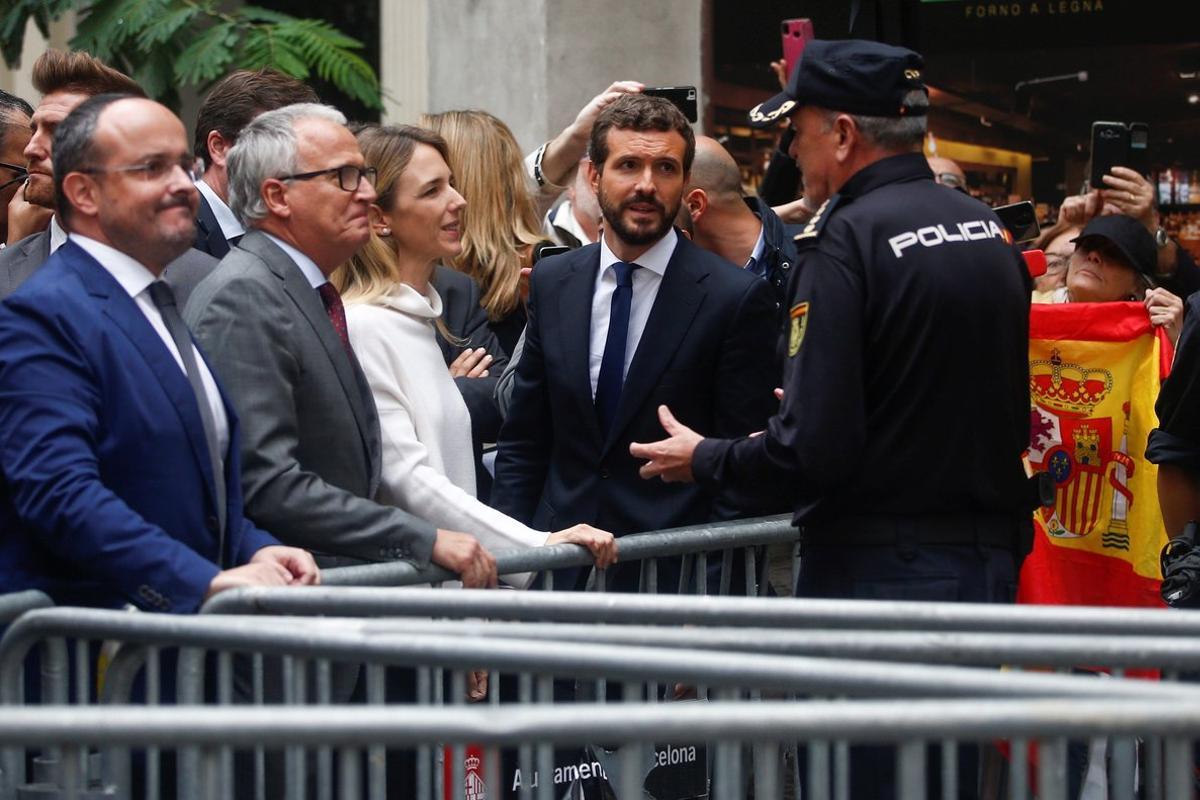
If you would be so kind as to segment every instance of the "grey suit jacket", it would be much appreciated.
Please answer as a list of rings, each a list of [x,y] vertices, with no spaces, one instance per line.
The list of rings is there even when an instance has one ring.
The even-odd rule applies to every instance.
[[[230,396],[242,422],[242,461],[246,516],[287,543],[315,551],[325,566],[342,563],[328,555],[364,560],[408,559],[423,567],[429,562],[436,531],[433,526],[397,508],[373,502],[380,480],[380,427],[371,392],[357,362],[347,355],[319,296],[290,257],[264,234],[251,230],[196,289],[183,315]]]
[[[27,237],[0,251],[0,300],[10,295],[49,258],[50,233],[46,230]],[[193,289],[216,268],[218,261],[205,253],[190,248],[186,252],[166,266],[162,278],[172,287],[179,307],[184,307]]]

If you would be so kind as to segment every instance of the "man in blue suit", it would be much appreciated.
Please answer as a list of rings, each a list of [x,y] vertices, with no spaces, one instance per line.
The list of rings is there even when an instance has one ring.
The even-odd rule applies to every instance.
[[[211,594],[233,586],[314,584],[320,574],[307,551],[283,546],[243,518],[236,415],[182,322],[169,287],[160,280],[164,266],[189,248],[194,235],[196,169],[181,122],[166,108],[147,99],[101,94],[82,103],[60,124],[54,139],[53,162],[58,214],[70,238],[18,291],[0,305],[0,460],[5,490],[0,498],[0,584],[6,590],[37,588],[61,603],[106,607],[134,606],[152,611],[193,612]]]
[[[767,283],[687,241],[673,229],[694,153],[694,135],[682,113],[663,98],[634,94],[621,97],[602,112],[591,133],[589,172],[605,221],[602,242],[539,262],[532,275],[524,353],[518,366],[509,414],[501,431],[492,504],[540,531],[587,522],[619,535],[743,516],[730,497],[695,487],[642,481],[628,445],[660,431],[657,408],[666,402],[701,430],[760,431],[773,410],[773,348],[762,346],[774,336],[775,303]],[[612,573],[614,588],[633,588],[637,574]]]

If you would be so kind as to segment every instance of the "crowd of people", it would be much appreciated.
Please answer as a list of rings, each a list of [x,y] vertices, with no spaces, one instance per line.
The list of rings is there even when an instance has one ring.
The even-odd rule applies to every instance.
[[[739,167],[718,140],[696,135],[678,108],[633,82],[614,82],[553,139],[524,155],[505,122],[482,110],[425,114],[418,125],[351,124],[303,83],[270,70],[230,73],[206,95],[193,132],[128,77],[84,52],[47,51],[32,67],[37,106],[0,92],[0,226],[6,246],[0,253],[0,576],[4,590],[39,588],[65,603],[189,613],[229,586],[316,584],[322,567],[396,558],[448,568],[470,587],[529,586],[534,575],[496,576],[494,551],[567,542],[585,546],[618,588],[633,580],[616,564],[623,534],[792,510],[803,541],[801,595],[1010,601],[1037,498],[1021,463],[1029,441],[1028,326],[1031,302],[1140,301],[1184,352],[1192,348],[1183,298],[1200,286],[1200,268],[1159,229],[1151,184],[1134,171],[1117,166],[1101,186],[1063,203],[1060,220],[1040,237],[1050,268],[1034,282],[993,212],[966,194],[960,167],[921,156],[929,101],[918,53],[869,41],[812,42],[775,98],[749,111],[751,125],[781,128],[781,146],[760,196],[745,197]],[[1184,426],[1158,431],[1173,525],[1195,516],[1193,432]],[[980,379],[966,412],[946,404]]]

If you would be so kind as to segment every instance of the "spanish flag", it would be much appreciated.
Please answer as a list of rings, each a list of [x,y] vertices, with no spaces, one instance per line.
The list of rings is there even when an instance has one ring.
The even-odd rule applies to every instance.
[[[1027,460],[1032,471],[1050,473],[1055,491],[1055,505],[1036,510],[1034,546],[1021,571],[1017,601],[1027,603],[1114,606],[1159,606],[1159,553],[1167,539],[1157,499],[1157,467],[1144,459],[1148,433],[1158,425],[1153,406],[1172,359],[1171,344],[1161,329],[1152,327],[1143,304],[1135,302],[1035,305],[1031,309],[1030,350],[1031,440]]]

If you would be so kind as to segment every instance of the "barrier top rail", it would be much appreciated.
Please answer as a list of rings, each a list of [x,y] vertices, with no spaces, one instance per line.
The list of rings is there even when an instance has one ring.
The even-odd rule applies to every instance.
[[[713,687],[753,688],[855,696],[1056,696],[1110,697],[1116,695],[1195,701],[1200,697],[1200,687],[1115,678],[1104,682],[1080,676],[1028,672],[1006,673],[972,668],[620,645],[429,634],[409,633],[381,637],[365,624],[339,619],[263,619],[242,617],[146,615],[87,609],[46,609],[25,614],[11,626],[0,643],[0,703],[19,705],[22,697],[18,668],[31,646],[52,636],[123,641],[133,644],[298,656],[304,658],[471,670],[483,667],[496,670],[637,682],[685,682]],[[126,686],[132,676],[118,673],[115,660],[105,681]],[[180,702],[200,698],[181,694]]]
[[[618,563],[673,556],[701,551],[765,545],[780,542],[796,542],[799,538],[799,530],[793,526],[788,515],[707,524],[622,536],[618,546]],[[457,574],[436,566],[420,569],[405,560],[327,569],[322,574],[323,583],[333,586],[397,586],[458,580]],[[592,566],[593,560],[586,548],[571,543],[544,547],[499,551],[495,553],[498,575],[515,574],[578,566]]]
[[[1200,641],[1174,637],[1043,634],[976,633],[953,631],[840,630],[808,629],[796,631],[762,628],[666,628],[659,626],[628,625],[624,626],[455,620],[382,619],[362,623],[361,631],[368,636],[402,636],[410,633],[552,641],[681,648],[878,661],[982,666],[1033,665],[1044,667],[1072,667],[1079,666],[1162,669],[1200,669]]]
[[[924,630],[1031,633],[1066,633],[1091,635],[1200,636],[1200,611],[1090,607],[1043,606],[792,598],[762,598],[567,592],[556,593],[476,590],[321,586],[289,588],[241,588],[218,594],[203,607],[204,613],[250,613],[280,615],[397,616],[458,618],[481,617],[498,620],[589,623],[718,626],[733,627]]]
[[[34,609],[51,607],[54,605],[51,599],[41,591],[33,590],[4,594],[0,594],[0,625],[7,624],[26,612]]]
[[[390,706],[84,707],[66,706],[8,709],[0,717],[0,746],[33,746],[71,743],[119,746],[230,746],[234,747],[420,745],[430,742],[504,744],[540,741],[583,744],[598,741],[634,742],[815,739],[877,742],[944,739],[951,731],[956,739],[1026,738],[1149,735],[1200,739],[1200,705],[1112,697],[1083,703],[1061,699],[754,702],[583,704],[565,706],[448,707]]]

